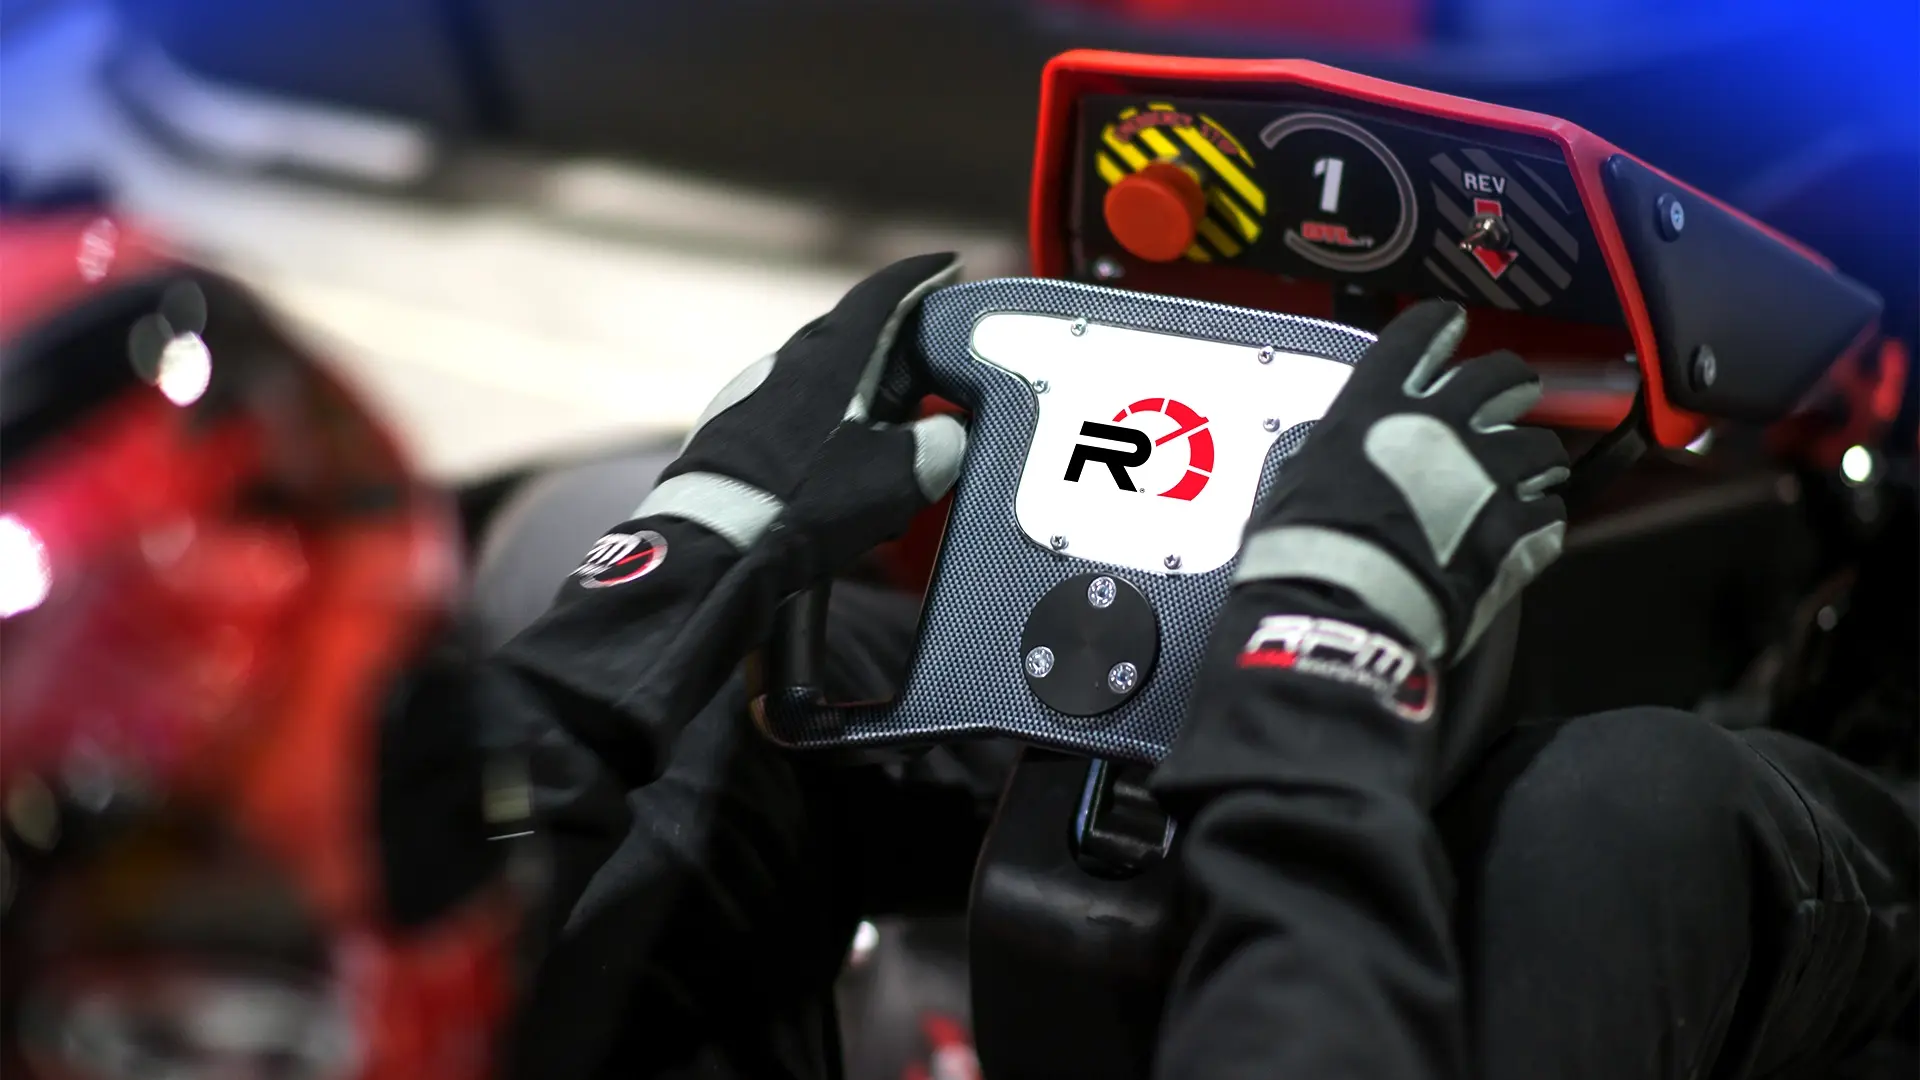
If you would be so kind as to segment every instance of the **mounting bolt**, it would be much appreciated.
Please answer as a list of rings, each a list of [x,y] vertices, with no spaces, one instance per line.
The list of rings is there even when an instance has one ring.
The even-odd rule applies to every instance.
[[[1277,418],[1267,418],[1262,421],[1263,429],[1268,432],[1276,432],[1280,429],[1281,423]]]
[[[1053,669],[1056,659],[1051,649],[1045,646],[1037,646],[1025,655],[1024,664],[1027,673],[1034,678],[1045,678]]]
[[[1116,583],[1112,577],[1102,576],[1094,579],[1088,586],[1087,597],[1089,604],[1096,609],[1105,609],[1113,603],[1117,594]]]
[[[1123,661],[1111,667],[1107,679],[1107,685],[1112,692],[1118,694],[1127,694],[1138,684],[1138,670],[1134,663]]]
[[[1118,280],[1124,276],[1124,269],[1118,261],[1110,257],[1102,256],[1095,260],[1092,267],[1093,273],[1097,280],[1105,281]]]
[[[1070,326],[1070,332],[1075,336],[1081,336],[1085,334],[1089,325],[1089,320],[1083,317],[1076,319]]]
[[[1039,379],[1034,381],[1032,385],[1034,390],[1038,394],[1044,394],[1048,392],[1050,388],[1050,383],[1044,379]]]
[[[1271,347],[1261,348],[1257,355],[1258,362],[1262,364],[1270,364],[1274,359],[1276,355],[1276,350]]]
[[[1676,241],[1684,230],[1686,222],[1686,213],[1683,205],[1671,192],[1659,196],[1656,200],[1655,208],[1656,214],[1655,222],[1658,232],[1666,241]]]
[[[1181,568],[1182,560],[1180,556],[1176,554],[1170,554],[1163,559],[1163,564],[1168,571],[1175,571]]]
[[[1049,543],[1051,548],[1056,551],[1061,551],[1066,549],[1068,545],[1068,541],[1066,537],[1058,534],[1051,536]]]
[[[1694,351],[1690,368],[1690,377],[1694,389],[1702,391],[1711,388],[1717,377],[1717,358],[1711,346],[1702,344]]]

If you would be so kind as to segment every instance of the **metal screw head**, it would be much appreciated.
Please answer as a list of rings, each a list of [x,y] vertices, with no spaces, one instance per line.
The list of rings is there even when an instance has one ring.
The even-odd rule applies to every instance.
[[[1700,390],[1708,389],[1713,385],[1717,377],[1717,358],[1712,348],[1708,345],[1701,345],[1694,352],[1691,363],[1690,374],[1694,388]]]
[[[1276,418],[1267,418],[1262,421],[1263,429],[1268,432],[1277,432],[1281,426],[1280,421]]]
[[[1089,320],[1083,317],[1075,320],[1070,326],[1070,333],[1076,336],[1081,336],[1085,334],[1089,325]]]
[[[1055,658],[1051,649],[1045,646],[1037,646],[1028,652],[1024,659],[1024,665],[1027,672],[1032,678],[1044,678],[1054,669]]]
[[[1049,543],[1051,548],[1056,551],[1065,550],[1068,545],[1068,541],[1066,537],[1058,534],[1051,536]]]
[[[1117,694],[1128,694],[1138,683],[1138,669],[1133,663],[1123,661],[1111,667],[1107,677],[1107,684],[1110,690]]]
[[[1118,280],[1124,276],[1124,269],[1118,261],[1110,257],[1102,256],[1094,261],[1092,268],[1095,279],[1103,281]]]
[[[1109,607],[1115,600],[1117,593],[1116,583],[1112,577],[1100,576],[1090,582],[1087,591],[1087,600],[1093,608],[1102,609]]]
[[[1163,560],[1163,565],[1170,571],[1179,569],[1182,564],[1182,560],[1180,556],[1176,554],[1169,554]]]
[[[1655,207],[1657,230],[1663,238],[1669,241],[1677,240],[1684,230],[1686,222],[1686,213],[1683,205],[1676,196],[1668,193],[1658,196]]]
[[[1043,394],[1048,392],[1050,388],[1050,383],[1044,379],[1038,379],[1033,382],[1032,386],[1035,392],[1039,394]]]
[[[1257,355],[1258,362],[1262,364],[1270,364],[1274,359],[1276,355],[1276,350],[1270,347],[1260,349]]]

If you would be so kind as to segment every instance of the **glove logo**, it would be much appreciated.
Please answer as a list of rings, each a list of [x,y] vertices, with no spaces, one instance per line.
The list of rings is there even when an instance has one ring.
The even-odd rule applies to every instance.
[[[1157,448],[1179,440],[1186,444],[1186,460],[1183,468],[1175,461],[1166,468],[1179,470],[1166,489],[1156,492],[1157,496],[1191,502],[1209,484],[1214,466],[1215,446],[1208,419],[1186,404],[1172,398],[1150,398],[1137,401],[1113,415],[1114,424],[1089,421],[1082,424],[1081,436],[1098,442],[1077,442],[1072,451],[1064,480],[1078,483],[1088,462],[1104,464],[1119,490],[1132,492],[1141,490],[1127,470],[1147,465]],[[1164,418],[1155,425],[1164,427],[1169,420],[1173,428],[1156,439],[1136,426],[1120,426],[1117,422],[1148,414]],[[1125,448],[1103,445],[1103,441],[1125,444]]]
[[[1425,662],[1413,651],[1389,637],[1337,620],[1301,615],[1271,615],[1263,618],[1244,646],[1238,660],[1239,667],[1284,669],[1354,685],[1373,692],[1383,704],[1407,721],[1424,722],[1433,714],[1435,682]]]
[[[662,563],[668,549],[667,540],[659,533],[648,529],[633,533],[611,533],[604,536],[593,545],[583,562],[572,574],[584,588],[603,588],[630,582],[649,574]]]

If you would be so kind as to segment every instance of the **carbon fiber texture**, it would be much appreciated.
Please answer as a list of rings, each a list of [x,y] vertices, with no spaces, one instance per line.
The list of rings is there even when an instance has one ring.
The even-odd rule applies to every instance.
[[[804,690],[775,691],[763,703],[760,721],[774,741],[797,748],[876,747],[998,734],[1083,755],[1155,763],[1165,756],[1177,734],[1198,672],[1209,628],[1227,594],[1234,563],[1200,575],[1154,575],[1069,556],[1035,544],[1023,534],[1014,516],[1015,497],[1038,416],[1033,391],[1024,380],[974,359],[970,347],[974,324],[994,311],[1048,314],[1255,347],[1267,346],[1354,363],[1373,339],[1365,333],[1324,321],[1052,280],[999,279],[946,288],[927,298],[918,325],[919,354],[933,388],[973,412],[968,452],[923,613],[918,647],[902,692],[891,704],[841,707],[824,705]],[[1023,677],[1019,640],[1028,614],[1049,588],[1070,577],[1097,570],[1138,586],[1159,614],[1162,638],[1157,672],[1133,698],[1111,713],[1084,719],[1057,714],[1033,696]],[[1279,434],[1264,463],[1257,498],[1265,498],[1285,462],[1303,443],[1312,423],[1303,423]]]

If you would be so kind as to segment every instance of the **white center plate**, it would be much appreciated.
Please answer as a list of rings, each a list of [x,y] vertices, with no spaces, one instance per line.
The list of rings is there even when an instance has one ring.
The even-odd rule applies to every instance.
[[[1063,555],[1158,574],[1198,574],[1220,568],[1233,558],[1252,508],[1265,455],[1281,432],[1324,414],[1351,373],[1348,364],[1322,357],[1277,350],[1262,364],[1260,348],[1095,323],[1074,334],[1077,319],[1004,311],[986,315],[973,328],[973,357],[1047,389],[1036,393],[1038,419],[1016,498],[1015,516],[1025,536],[1045,548],[1064,538]],[[1085,431],[1087,423],[1129,430],[1105,437]],[[1078,456],[1078,480],[1067,479]]]

